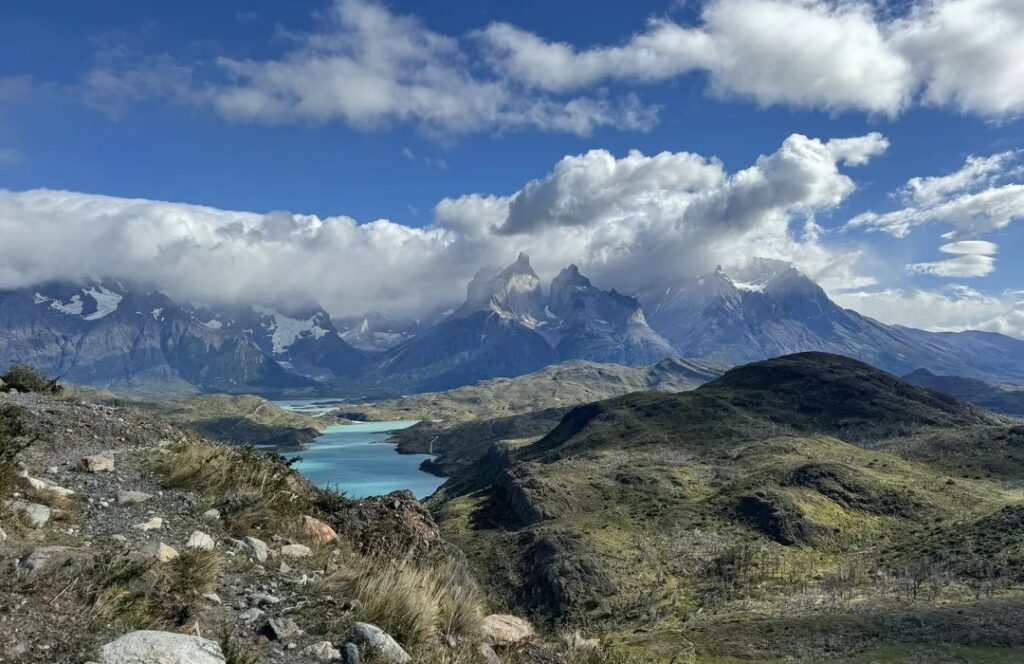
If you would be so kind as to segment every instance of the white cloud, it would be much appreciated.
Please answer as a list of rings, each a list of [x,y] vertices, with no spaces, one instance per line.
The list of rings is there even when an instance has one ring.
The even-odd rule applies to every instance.
[[[785,104],[830,109],[856,109],[889,114],[899,113],[915,100],[991,116],[1015,116],[1024,110],[1024,39],[1024,6],[1017,0],[918,0],[901,16],[895,16],[881,4],[862,1],[830,2],[823,0],[711,0],[703,7],[698,24],[689,27],[666,20],[651,20],[646,29],[620,45],[579,50],[568,44],[548,42],[533,34],[504,23],[493,24],[479,33],[495,67],[507,76],[544,90],[564,91],[589,86],[608,79],[643,83],[671,79],[692,71],[707,71],[712,91],[721,95],[740,95],[764,104]]]
[[[937,331],[959,331],[969,329],[987,330],[1024,338],[1024,309],[1012,292],[994,295],[986,294],[962,285],[951,285],[937,290],[913,289],[891,289],[842,293],[835,296],[837,303],[889,324],[897,324]]]
[[[963,255],[973,254],[980,255],[991,255],[997,253],[998,249],[998,245],[992,242],[977,240],[968,240],[948,243],[939,248],[941,252],[950,254]]]
[[[91,104],[112,115],[120,114],[126,106],[152,98],[162,98],[202,107],[212,107],[229,120],[274,123],[323,123],[339,121],[360,129],[376,129],[401,122],[414,125],[429,133],[446,136],[491,130],[513,130],[527,127],[586,135],[599,127],[610,126],[646,131],[657,122],[657,108],[642,105],[636,96],[555,98],[549,95],[528,93],[499,78],[477,70],[458,39],[433,31],[413,16],[395,15],[382,5],[368,0],[336,0],[321,14],[317,32],[289,35],[289,48],[276,58],[256,60],[221,56],[211,63],[182,64],[165,55],[143,56],[114,47],[102,50],[96,67],[85,80],[86,98]]]
[[[992,181],[1016,155],[1012,150],[985,157],[969,156],[961,169],[949,175],[929,177],[915,177],[909,180],[905,188],[905,195],[911,201],[920,205],[929,205],[941,202],[950,194],[973,189]]]
[[[325,218],[281,212],[258,214],[190,205],[45,190],[0,193],[0,288],[22,287],[53,279],[116,278],[152,283],[177,298],[264,303],[319,301],[333,313],[351,314],[379,309],[412,315],[461,298],[466,281],[482,266],[507,263],[522,249],[530,253],[539,272],[550,276],[572,261],[602,284],[628,290],[705,271],[755,255],[790,260],[825,285],[850,288],[870,285],[874,280],[857,273],[858,246],[827,246],[811,216],[838,205],[855,187],[838,165],[885,146],[872,134],[857,141],[823,141],[793,134],[775,153],[759,158],[753,167],[728,175],[718,160],[684,152],[647,156],[634,151],[618,159],[604,150],[563,158],[548,175],[509,195],[472,194],[438,203],[433,227],[414,228],[384,220],[361,224],[345,215]]]
[[[911,202],[907,207],[886,213],[867,212],[856,216],[849,222],[848,227],[882,231],[897,237],[907,237],[915,227],[930,223],[943,223],[953,228],[943,236],[952,239],[970,238],[1003,228],[1016,220],[1024,218],[1024,184],[1016,183],[997,185],[993,181],[1021,172],[1006,168],[1021,153],[1007,152],[984,158],[969,157],[963,168],[950,175],[924,178],[918,177],[909,180],[903,192]]]
[[[928,274],[943,277],[963,277],[967,278],[987,276],[995,270],[995,258],[987,255],[967,254],[955,258],[932,262],[916,263],[907,265],[907,271],[913,274]]]

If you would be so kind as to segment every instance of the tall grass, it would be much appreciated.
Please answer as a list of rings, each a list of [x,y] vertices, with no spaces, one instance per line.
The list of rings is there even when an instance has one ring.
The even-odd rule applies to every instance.
[[[437,645],[441,639],[471,642],[476,640],[480,633],[483,611],[482,595],[473,582],[452,564],[436,568],[420,568],[405,562],[376,563],[360,570],[352,569],[341,570],[322,581],[319,589],[326,592],[336,592],[359,601],[358,619],[378,625],[412,651]]]

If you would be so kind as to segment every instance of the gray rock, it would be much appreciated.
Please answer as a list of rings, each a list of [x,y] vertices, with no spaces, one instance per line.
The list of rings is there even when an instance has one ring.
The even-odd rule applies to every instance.
[[[343,643],[341,658],[343,664],[360,664],[360,658],[358,646],[354,643],[350,642]]]
[[[153,497],[151,495],[140,491],[128,490],[120,490],[117,495],[117,503],[127,505],[138,504],[146,501]]]
[[[72,547],[52,545],[37,548],[23,556],[18,563],[18,572],[32,577],[51,575],[62,570],[82,571],[91,569],[95,563],[95,555],[88,550]]]
[[[301,631],[296,623],[292,619],[280,618],[272,618],[268,620],[262,631],[269,638],[273,640],[283,640],[301,634]]]
[[[248,623],[254,622],[262,617],[266,613],[259,608],[250,608],[239,614],[238,618],[242,621]]]
[[[258,593],[252,596],[252,602],[259,606],[272,606],[280,603],[281,599],[278,597],[268,593]]]
[[[492,646],[486,643],[480,643],[478,646],[478,652],[483,660],[488,664],[501,664],[501,661]]]
[[[141,524],[137,524],[135,527],[144,531],[158,530],[162,528],[163,522],[162,518],[158,517],[154,517]]]
[[[216,642],[196,636],[156,631],[142,630],[129,633],[102,647],[99,654],[99,664],[225,664],[225,659],[220,647]]]
[[[245,546],[248,550],[258,562],[266,562],[269,552],[267,544],[258,538],[246,536],[243,541]]]
[[[74,495],[74,491],[58,485],[48,480],[44,479],[30,477],[25,472],[22,475],[34,489],[41,491],[47,491],[63,497]]]
[[[281,547],[281,555],[290,558],[301,558],[308,557],[312,552],[309,547],[301,544],[289,544]]]
[[[7,508],[21,515],[32,528],[41,528],[49,521],[52,515],[51,509],[44,505],[21,500],[11,500],[6,503]]]
[[[324,662],[329,662],[341,658],[341,652],[337,649],[328,641],[323,641],[308,646],[302,649],[299,654],[305,657]]]
[[[114,470],[114,457],[107,455],[98,454],[86,457],[82,459],[81,464],[82,469],[88,472],[96,473],[101,472],[110,472]]]
[[[361,644],[378,658],[390,664],[405,664],[412,661],[410,655],[388,634],[378,627],[369,623],[355,622],[352,628],[352,641]]]
[[[188,548],[212,551],[214,549],[215,545],[213,538],[209,535],[201,531],[196,530],[192,533],[185,545]]]
[[[211,522],[211,523],[219,521],[221,517],[220,511],[216,509],[210,509],[205,511],[202,515],[202,519],[207,522]]]
[[[213,604],[220,605],[222,604],[222,600],[218,594],[213,592],[203,593],[202,597]]]
[[[7,541],[8,537],[5,531],[1,528],[0,529],[0,543]]]

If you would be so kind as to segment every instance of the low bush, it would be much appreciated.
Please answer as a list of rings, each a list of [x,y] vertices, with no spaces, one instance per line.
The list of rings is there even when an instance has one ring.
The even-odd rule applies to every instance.
[[[56,395],[62,393],[63,389],[58,383],[58,379],[51,379],[30,366],[22,365],[12,365],[0,378],[5,390],[15,389],[21,392],[29,392]]]
[[[17,456],[32,443],[25,425],[21,409],[13,406],[0,407],[0,497],[8,496],[13,487],[17,471]]]

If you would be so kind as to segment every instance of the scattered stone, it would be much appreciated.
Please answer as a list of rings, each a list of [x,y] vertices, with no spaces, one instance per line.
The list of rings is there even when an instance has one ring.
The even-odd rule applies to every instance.
[[[252,554],[256,561],[263,563],[268,559],[269,550],[265,542],[255,537],[247,536],[242,540],[247,550]]]
[[[192,533],[186,543],[186,548],[198,549],[212,551],[215,546],[215,542],[211,536],[201,531],[196,530]]]
[[[292,570],[291,566],[288,565],[286,561],[282,560],[279,566],[279,573],[284,574],[289,574]]]
[[[410,655],[388,634],[378,627],[369,623],[355,622],[352,628],[352,638],[354,642],[362,644],[379,659],[390,664],[405,664],[412,661]]]
[[[8,537],[5,531],[1,528],[0,529],[0,542],[4,542],[7,541]]]
[[[30,526],[34,528],[41,528],[49,521],[52,515],[51,509],[44,505],[21,500],[11,500],[6,503],[7,508],[21,515]]]
[[[78,571],[91,569],[95,562],[95,554],[85,549],[55,545],[39,547],[21,557],[18,563],[19,572],[32,576],[50,575],[62,570],[74,570]]]
[[[115,534],[111,536],[111,540],[124,544],[128,541],[126,536],[121,534]]]
[[[534,636],[534,631],[530,623],[523,619],[515,616],[504,614],[493,614],[483,618],[482,629],[484,642],[492,646],[505,647],[516,645],[530,639]]]
[[[342,647],[342,652],[341,659],[343,664],[360,664],[360,659],[358,647],[355,643],[349,642],[345,642]]]
[[[299,544],[291,544],[282,546],[280,552],[282,556],[290,558],[301,558],[308,557],[312,553],[311,549],[307,546]]]
[[[268,593],[258,593],[252,596],[252,601],[258,606],[270,606],[280,604],[281,599]]]
[[[208,592],[203,594],[202,593],[202,597],[213,604],[220,605],[222,604],[222,600],[218,594],[213,592]]]
[[[103,472],[110,472],[114,470],[114,457],[100,454],[86,457],[82,459],[81,464],[82,469],[88,472],[96,473]]]
[[[74,495],[75,491],[60,486],[48,480],[30,477],[25,472],[22,475],[34,489],[41,491],[47,491],[63,497]]]
[[[307,539],[315,543],[324,544],[333,542],[337,540],[337,533],[327,524],[321,520],[311,516],[303,515],[301,525],[303,536]]]
[[[129,505],[142,503],[148,500],[152,497],[151,495],[140,491],[128,490],[120,490],[117,495],[117,503],[122,504]]]
[[[160,563],[165,563],[173,561],[179,557],[179,552],[174,548],[162,542],[158,542],[147,545],[142,551],[146,558],[154,560]]]
[[[355,612],[359,611],[362,607],[361,601],[358,599],[352,599],[344,602],[341,607],[342,610],[348,612]]]
[[[302,649],[299,654],[305,657],[324,662],[330,662],[341,658],[341,652],[337,649],[328,641],[323,641],[308,646]]]
[[[221,517],[219,510],[210,508],[203,513],[201,518],[205,521],[213,523],[219,521]]]
[[[162,528],[163,522],[162,518],[158,517],[154,517],[141,524],[136,525],[136,528],[140,529],[144,531],[149,531],[158,530]]]
[[[260,609],[254,607],[246,610],[239,614],[239,620],[248,623],[254,622],[264,616],[265,612]]]
[[[99,656],[100,664],[225,664],[225,659],[220,647],[216,642],[196,636],[166,632],[142,630],[126,634],[101,648]]]
[[[301,633],[301,631],[298,626],[293,620],[286,618],[270,618],[267,622],[262,631],[266,636],[272,640],[281,640],[293,637]]]

